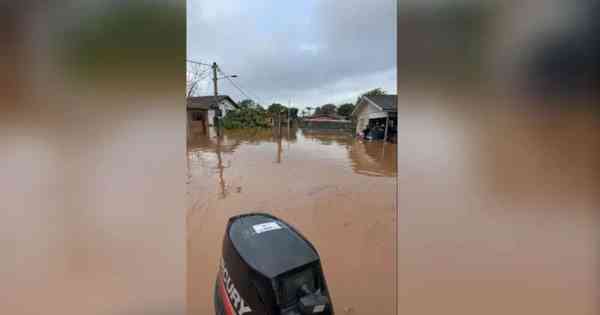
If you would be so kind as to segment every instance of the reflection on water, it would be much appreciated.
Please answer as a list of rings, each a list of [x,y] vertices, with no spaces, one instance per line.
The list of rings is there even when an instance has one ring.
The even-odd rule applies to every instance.
[[[297,154],[312,151],[323,153],[321,157],[314,157],[318,159],[339,156],[340,166],[350,166],[355,173],[363,175],[395,177],[396,173],[396,145],[379,141],[369,141],[355,140],[349,133],[333,132],[318,132],[298,129],[294,128],[286,132],[284,128],[280,136],[276,131],[268,130],[260,130],[226,131],[222,137],[212,136],[206,136],[201,133],[196,133],[188,139],[188,152],[190,160],[205,165],[208,161],[216,159],[217,163],[215,167],[222,171],[225,167],[222,160],[224,155],[231,155],[242,145],[249,145],[262,146],[266,151],[271,144],[276,146],[274,153],[276,163],[282,163],[286,154]],[[296,155],[289,160],[295,161]]]
[[[389,276],[394,273],[394,230],[396,178],[396,144],[377,142],[367,143],[355,140],[348,133],[322,132],[293,129],[282,129],[281,135],[273,130],[226,131],[221,138],[192,132],[188,142],[189,181],[188,186],[188,218],[189,308],[192,313],[207,314],[212,312],[212,287],[216,271],[220,247],[226,221],[230,216],[251,211],[262,211],[277,215],[297,226],[316,246],[323,258],[324,267],[332,291],[334,303],[340,310],[346,307],[352,308],[356,314],[368,314],[376,305],[380,314],[392,314],[394,310],[394,278]],[[347,281],[347,274],[352,274],[355,281]]]
[[[225,198],[228,194],[224,176],[225,170],[230,167],[236,150],[241,146],[256,146],[268,151],[270,146],[275,145],[274,154],[274,162],[279,164],[284,163],[293,163],[287,167],[294,167],[296,162],[307,163],[301,159],[305,153],[312,152],[307,158],[314,158],[316,163],[322,159],[333,158],[341,169],[350,167],[353,172],[360,175],[395,177],[396,173],[396,145],[379,141],[369,141],[355,140],[349,133],[331,132],[318,132],[295,129],[283,130],[280,137],[277,131],[269,130],[260,130],[226,131],[223,136],[206,136],[201,133],[197,133],[190,137],[188,143],[188,154],[193,166],[211,169],[219,175],[220,197]],[[289,162],[283,160],[290,153]]]

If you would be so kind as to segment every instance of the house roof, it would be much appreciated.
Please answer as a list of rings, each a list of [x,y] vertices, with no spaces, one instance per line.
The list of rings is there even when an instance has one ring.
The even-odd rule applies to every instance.
[[[375,106],[382,111],[387,112],[397,112],[397,95],[378,95],[376,96],[365,96],[361,97],[354,110],[352,113],[353,116],[357,112],[361,104],[365,101],[370,103]]]
[[[223,100],[227,100],[232,103],[236,107],[238,107],[237,103],[227,95],[221,95],[216,97],[218,101],[215,101],[215,96],[209,96],[187,97],[187,109],[202,109],[207,110],[216,107],[218,103],[222,102]]]
[[[397,110],[397,95],[379,95],[375,96],[366,96],[366,97],[385,111],[388,112],[396,112]]]

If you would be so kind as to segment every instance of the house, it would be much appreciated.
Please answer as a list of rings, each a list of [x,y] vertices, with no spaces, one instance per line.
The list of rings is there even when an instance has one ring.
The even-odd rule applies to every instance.
[[[321,114],[316,114],[311,116],[304,119],[306,121],[337,121],[335,122],[345,121],[345,118],[336,114],[331,114],[323,113]]]
[[[397,95],[379,95],[377,96],[362,96],[358,101],[351,115],[356,119],[356,125],[355,134],[364,136],[362,133],[367,127],[371,130],[378,128],[383,131],[383,138],[390,139],[394,138],[396,133],[397,119]]]
[[[236,109],[238,106],[236,102],[227,95],[222,95],[218,96],[210,96],[188,97],[187,100],[187,109],[188,121],[191,125],[200,124],[205,128],[214,125],[215,118],[219,112],[223,113],[221,117],[225,117],[229,111]]]
[[[347,120],[343,117],[336,114],[328,114],[324,113],[322,114],[316,114],[312,116],[303,119],[303,127],[310,129],[328,129],[332,130],[339,129],[351,129],[351,121]]]

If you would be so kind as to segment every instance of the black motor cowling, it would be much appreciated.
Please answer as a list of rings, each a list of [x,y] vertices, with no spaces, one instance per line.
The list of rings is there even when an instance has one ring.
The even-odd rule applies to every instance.
[[[319,293],[312,293],[314,294],[307,295],[300,298],[299,301],[298,307],[300,310],[301,314],[305,315],[314,314],[318,314],[322,313],[328,309],[329,303],[329,299],[325,296]]]
[[[311,243],[295,229],[287,223],[271,215],[259,213],[251,213],[230,218],[225,232],[220,270],[215,288],[215,307],[217,313],[244,315],[263,314],[286,315],[303,315],[314,314],[325,315],[334,314],[330,296],[317,251]]]

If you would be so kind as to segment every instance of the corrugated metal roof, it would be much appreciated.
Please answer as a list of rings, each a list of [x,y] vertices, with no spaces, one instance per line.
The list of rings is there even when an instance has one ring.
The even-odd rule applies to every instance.
[[[368,99],[379,106],[385,111],[388,112],[396,112],[397,110],[397,95],[379,95],[377,96],[367,96]]]
[[[187,100],[187,108],[190,109],[205,109],[205,110],[216,107],[217,104],[222,101],[227,99],[231,102],[237,107],[237,103],[234,102],[229,96],[225,95],[217,96],[218,101],[215,101],[215,96],[210,96],[188,97]]]

